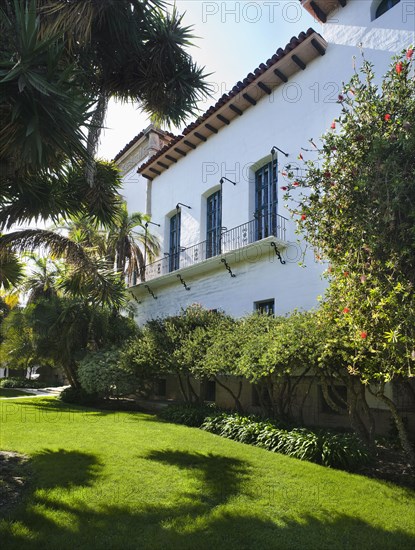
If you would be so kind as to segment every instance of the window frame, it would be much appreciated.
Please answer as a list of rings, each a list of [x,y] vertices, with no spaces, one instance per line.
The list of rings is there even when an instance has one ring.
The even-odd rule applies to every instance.
[[[275,301],[274,297],[269,299],[257,301],[254,302],[254,311],[257,312],[264,314],[264,313],[270,315],[275,316]],[[265,306],[269,306],[267,305],[272,304],[272,310],[270,313],[270,308],[266,307],[266,309],[264,312],[263,308]]]
[[[174,215],[170,217],[169,234],[169,272],[175,271],[180,268],[180,249],[181,227],[181,212],[179,211]]]
[[[222,213],[222,196],[220,188],[206,197],[206,259],[219,255],[221,251]]]
[[[255,208],[254,217],[256,221],[255,226],[255,241],[260,240],[272,235],[277,236],[278,195],[278,166],[277,159],[265,163],[254,172],[254,204]]]

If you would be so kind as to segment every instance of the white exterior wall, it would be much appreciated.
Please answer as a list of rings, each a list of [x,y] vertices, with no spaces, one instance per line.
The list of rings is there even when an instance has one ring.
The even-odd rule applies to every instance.
[[[367,59],[375,62],[375,73],[384,74],[393,53],[414,43],[415,14],[407,14],[409,2],[403,1],[377,20],[371,23],[371,0],[351,0],[346,6],[331,14],[328,24],[322,26],[322,35],[329,43],[326,55],[311,62],[306,69],[295,74],[286,85],[281,85],[238,118],[233,121],[155,179],[152,184],[152,221],[161,224],[160,230],[153,226],[162,246],[162,255],[169,250],[169,217],[176,213],[175,205],[180,202],[191,206],[191,210],[181,208],[181,246],[188,247],[206,239],[206,197],[219,188],[220,177],[225,176],[238,183],[234,186],[226,180],[223,185],[222,208],[222,225],[230,229],[253,219],[254,206],[254,174],[256,169],[271,160],[270,150],[274,144],[291,155],[288,159],[279,153],[279,171],[286,162],[302,164],[296,159],[302,148],[311,148],[308,139],[312,137],[317,141],[341,110],[337,101],[343,82],[348,81],[353,72],[353,55],[360,56],[357,44],[363,42]],[[315,261],[313,252],[309,250],[305,260],[306,267],[300,267],[295,221],[290,220],[287,224],[286,238],[290,244],[283,254],[286,264],[282,266],[277,258],[267,253],[260,258],[238,263],[227,260],[236,276],[232,279],[219,260],[215,269],[209,273],[186,275],[186,271],[179,270],[191,291],[186,291],[173,273],[165,286],[148,283],[157,297],[155,301],[143,286],[134,292],[140,302],[137,310],[137,320],[140,324],[153,317],[175,314],[183,307],[196,302],[208,308],[219,308],[237,317],[253,311],[253,302],[275,298],[276,314],[288,313],[295,308],[308,309],[317,305],[317,298],[324,290],[325,284],[321,277],[324,266]],[[289,218],[283,199],[284,177],[279,174],[278,190],[279,196],[278,214]],[[305,159],[313,153],[303,153]]]

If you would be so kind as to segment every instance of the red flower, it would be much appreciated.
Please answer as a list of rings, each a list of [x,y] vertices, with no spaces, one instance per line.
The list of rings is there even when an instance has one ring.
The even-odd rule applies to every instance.
[[[349,276],[349,272],[348,271],[344,271],[344,276],[347,277]]]
[[[338,99],[341,103],[344,99],[344,96],[340,94],[338,97]]]
[[[294,181],[293,184],[293,186],[297,187],[298,186],[301,184],[297,181]]]
[[[331,125],[331,129],[335,129],[336,127],[336,123],[333,121]]]
[[[409,59],[411,59],[412,56],[414,51],[413,49],[408,49],[406,54],[406,58]]]
[[[301,151],[298,157],[300,160],[304,160]]]
[[[283,171],[281,172],[282,176],[287,176],[287,173]]]
[[[403,64],[402,62],[398,62],[396,65],[396,70],[397,74],[401,74],[401,73],[403,69]]]
[[[360,333],[360,335],[362,339],[366,339],[367,337],[367,332],[363,331]]]
[[[343,309],[343,312],[344,314],[348,314],[350,311],[350,309],[346,307]]]
[[[391,119],[391,115],[389,114],[385,114],[384,119],[385,121],[389,121]]]
[[[329,178],[331,177],[331,173],[328,171],[327,171],[323,173],[324,177]]]
[[[288,188],[285,186],[284,186],[280,188],[282,189],[280,190],[287,191]]]
[[[302,221],[306,220],[306,215],[304,214],[301,215],[301,220],[304,220]]]

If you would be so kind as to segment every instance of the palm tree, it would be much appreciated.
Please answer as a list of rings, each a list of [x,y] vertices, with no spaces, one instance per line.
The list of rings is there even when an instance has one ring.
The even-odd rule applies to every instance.
[[[108,242],[107,247],[109,260],[123,279],[126,278],[129,285],[138,275],[144,273],[145,258],[152,260],[159,253],[159,241],[148,230],[148,217],[142,214],[137,212],[129,214],[125,202],[122,207],[116,224],[111,227],[108,234]]]
[[[203,69],[196,66],[185,49],[190,43],[192,36],[189,28],[182,25],[182,18],[175,9],[170,15],[164,11],[166,4],[161,0],[73,0],[66,2],[59,0],[4,0],[0,9],[0,72],[1,92],[0,113],[3,125],[0,141],[0,159],[7,167],[6,173],[13,179],[17,168],[21,172],[27,169],[59,169],[67,159],[87,159],[87,172],[91,165],[110,96],[137,102],[157,120],[178,124],[187,116],[194,113],[197,101],[207,93],[208,87],[204,80]],[[87,140],[81,129],[86,127],[89,131]]]
[[[68,265],[68,270],[60,284],[63,291],[72,296],[83,299],[94,305],[106,305],[118,309],[125,304],[125,285],[108,265],[107,261],[96,257],[83,247],[66,236],[62,235],[55,231],[38,229],[28,229],[14,232],[0,236],[0,250],[7,248],[19,253],[42,250],[55,258],[63,258]]]
[[[31,273],[25,280],[23,284],[24,291],[28,292],[27,304],[39,301],[41,299],[50,299],[57,296],[58,292],[57,283],[62,269],[57,264],[47,257],[42,257],[32,253],[29,253],[25,255],[30,261],[30,265]]]
[[[89,217],[95,224],[114,225],[120,199],[119,191],[120,177],[114,164],[92,161],[109,97],[136,101],[159,121],[170,121],[177,124],[194,111],[197,102],[208,90],[202,70],[195,65],[185,49],[191,42],[190,28],[182,26],[182,19],[174,9],[170,15],[163,11],[165,4],[163,0],[73,0],[69,2],[58,0],[4,0],[0,6],[0,117],[3,123],[0,138],[0,229],[9,229],[15,224],[79,215]],[[14,279],[5,272],[13,258],[3,247],[13,244],[13,252],[20,252],[41,246],[71,261],[74,266],[71,289],[91,288],[93,301],[111,300],[120,304],[121,289],[102,262],[100,266],[70,240],[51,231],[25,230],[0,237],[0,280],[6,286]],[[119,240],[118,263],[123,254],[132,273],[143,260],[138,245],[126,247]],[[83,128],[88,128],[88,138],[84,133]]]

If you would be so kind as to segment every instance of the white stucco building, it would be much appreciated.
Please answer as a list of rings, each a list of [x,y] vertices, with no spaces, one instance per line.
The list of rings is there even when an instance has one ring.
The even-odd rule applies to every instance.
[[[175,314],[183,307],[197,302],[210,309],[221,309],[234,316],[242,316],[259,307],[281,315],[296,308],[311,309],[326,286],[321,274],[325,268],[316,258],[305,242],[297,243],[296,227],[301,213],[292,219],[284,204],[285,167],[288,162],[302,168],[301,153],[305,159],[314,154],[308,139],[318,140],[339,113],[338,95],[360,61],[360,43],[367,59],[374,63],[377,76],[384,73],[393,54],[415,43],[415,1],[401,0],[302,0],[303,7],[316,15],[318,31],[310,29],[291,41],[258,67],[177,137],[150,127],[140,134],[116,156],[124,175],[124,192],[130,211],[143,211],[150,215],[154,224],[148,227],[160,239],[161,255],[157,261],[147,266],[141,281],[130,290],[138,303],[137,320],[140,324],[151,318]]]

